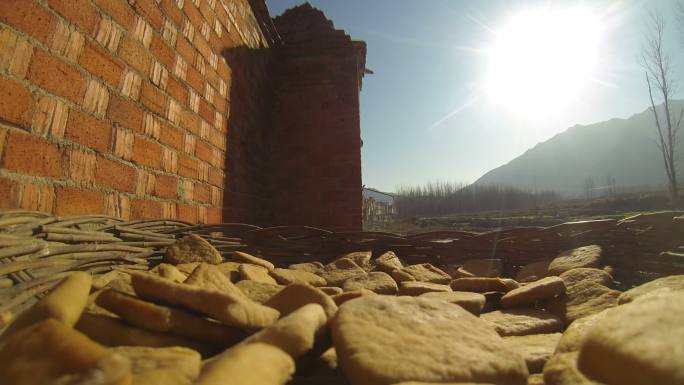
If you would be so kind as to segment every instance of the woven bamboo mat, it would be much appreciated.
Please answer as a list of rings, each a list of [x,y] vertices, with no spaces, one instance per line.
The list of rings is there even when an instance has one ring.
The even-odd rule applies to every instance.
[[[457,231],[428,232],[409,236],[379,232],[336,232],[305,226],[284,226],[263,228],[252,225],[236,223],[198,225],[171,219],[127,221],[118,218],[99,215],[89,215],[60,218],[36,211],[9,210],[0,212],[0,322],[4,315],[14,314],[29,306],[65,276],[75,270],[88,271],[95,275],[115,270],[147,270],[160,262],[167,246],[179,238],[192,233],[202,236],[226,256],[236,250],[244,251],[263,257],[280,266],[313,260],[329,261],[342,254],[355,251],[373,251],[375,255],[387,251],[393,251],[408,264],[429,262],[437,266],[456,265],[468,259],[503,258],[505,275],[513,276],[521,266],[531,262],[552,258],[561,251],[581,246],[594,244],[602,246],[604,262],[615,269],[617,280],[628,286],[663,275],[684,274],[684,212],[662,212],[637,215],[619,220],[601,220],[563,223],[552,227],[527,227],[480,233]]]

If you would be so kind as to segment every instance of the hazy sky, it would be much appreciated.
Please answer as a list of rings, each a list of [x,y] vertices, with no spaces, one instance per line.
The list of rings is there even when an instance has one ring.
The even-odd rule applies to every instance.
[[[367,67],[376,73],[365,77],[361,97],[361,115],[363,184],[390,192],[400,185],[422,184],[429,181],[443,180],[470,183],[491,169],[506,163],[531,147],[576,124],[588,124],[616,117],[624,118],[648,108],[647,89],[639,60],[645,22],[649,9],[660,9],[671,15],[676,0],[592,0],[580,1],[444,0],[312,0],[312,5],[324,11],[337,28],[344,29],[353,39],[367,41]],[[554,43],[544,46],[543,36],[556,36],[543,25],[534,30],[517,31],[515,26],[530,24],[521,16],[543,11],[561,15],[559,20],[548,18],[551,29],[567,21],[573,33],[559,37],[570,39],[560,46],[567,47],[573,44],[591,45],[589,59],[561,57],[569,51]],[[502,52],[514,51],[516,56],[529,59],[529,55],[517,55],[519,51],[531,50],[530,55],[540,55],[533,44],[540,44],[560,57],[549,73],[544,70],[500,59]],[[668,43],[677,73],[684,75],[683,45],[674,20],[668,20]],[[303,1],[298,0],[267,0],[272,17]],[[569,9],[591,14],[590,23],[580,17],[565,16]],[[514,89],[492,84],[492,79],[513,79]],[[576,69],[590,64],[581,82],[574,78]],[[499,78],[493,76],[493,68],[498,68]],[[521,76],[508,76],[515,65],[515,73]],[[526,39],[534,40],[532,47],[526,45]],[[493,49],[506,45],[503,51]]]

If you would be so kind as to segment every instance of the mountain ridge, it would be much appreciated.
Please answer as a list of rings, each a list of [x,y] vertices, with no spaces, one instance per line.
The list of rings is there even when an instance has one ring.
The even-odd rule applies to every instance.
[[[643,111],[626,118],[615,118],[587,125],[575,125],[528,149],[522,154],[503,165],[489,171],[476,180],[474,184],[494,184],[511,186],[525,190],[552,190],[567,196],[579,196],[586,193],[586,181],[590,177],[596,187],[609,184],[609,178],[613,179],[618,190],[632,190],[646,187],[660,188],[666,185],[667,181],[660,151],[656,145],[657,135],[650,107]],[[672,101],[677,111],[684,106],[684,100]],[[684,170],[684,162],[680,158],[679,165],[679,174]],[[680,135],[680,150],[683,143]]]

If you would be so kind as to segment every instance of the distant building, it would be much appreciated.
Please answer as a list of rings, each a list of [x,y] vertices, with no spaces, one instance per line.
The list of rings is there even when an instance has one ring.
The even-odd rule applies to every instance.
[[[396,216],[396,212],[394,202],[395,197],[393,194],[384,192],[371,188],[363,187],[363,219],[364,223],[390,222],[394,220]]]

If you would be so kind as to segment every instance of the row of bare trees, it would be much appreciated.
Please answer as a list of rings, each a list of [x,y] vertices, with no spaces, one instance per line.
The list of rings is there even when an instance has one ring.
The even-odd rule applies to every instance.
[[[659,11],[653,11],[647,21],[645,33],[645,42],[642,53],[642,64],[644,69],[654,121],[658,136],[657,145],[661,152],[665,170],[668,180],[668,193],[671,205],[677,208],[680,204],[677,165],[679,158],[678,150],[680,138],[678,136],[684,114],[684,109],[673,111],[673,96],[678,90],[678,85],[671,57],[666,46],[666,20]],[[684,3],[678,2],[676,12],[681,38],[684,45]],[[657,106],[661,104],[663,107],[661,111]]]
[[[559,199],[558,195],[552,191],[536,192],[524,191],[511,187],[487,185],[469,185],[447,182],[430,182],[423,186],[406,186],[397,188],[396,196],[394,202],[397,214],[401,218],[424,216],[435,216],[447,214],[497,210],[538,208]]]

